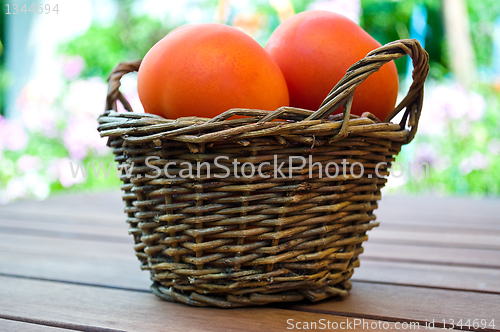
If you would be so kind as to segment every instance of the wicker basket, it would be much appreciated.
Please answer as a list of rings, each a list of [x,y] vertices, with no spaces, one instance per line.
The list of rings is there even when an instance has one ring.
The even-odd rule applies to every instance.
[[[109,76],[109,91],[105,113],[98,118],[100,135],[109,138],[108,145],[113,149],[117,162],[133,166],[132,175],[122,172],[124,209],[135,241],[134,247],[142,269],[150,271],[153,293],[163,299],[198,306],[236,307],[307,299],[314,302],[333,296],[346,296],[351,286],[350,279],[363,251],[362,243],[367,240],[366,232],[378,225],[374,213],[391,163],[403,144],[409,143],[415,135],[422,105],[424,81],[428,72],[428,55],[416,40],[400,40],[376,49],[350,68],[345,77],[334,87],[317,112],[287,107],[272,111],[233,109],[211,119],[193,117],[169,120],[154,115],[133,113],[129,104],[119,91],[121,76],[138,69],[141,61],[119,64]],[[353,93],[358,85],[387,62],[408,54],[414,62],[413,83],[401,104],[382,122],[368,112],[360,116],[350,115]],[[353,165],[354,174],[340,172],[337,177],[326,176],[324,170],[328,163],[340,164],[348,161],[347,171]],[[245,165],[245,177],[232,167],[235,160]],[[387,122],[404,109],[404,114],[399,125]],[[116,112],[118,99],[129,112]],[[330,116],[343,104],[344,114]],[[234,115],[242,115],[247,117],[227,120]],[[262,170],[250,177],[252,168]],[[281,173],[274,174],[283,161]],[[163,167],[170,162],[167,175]],[[209,175],[206,170],[208,163],[212,168]],[[365,170],[360,178],[361,164]],[[334,167],[330,164],[330,173],[334,173]],[[229,172],[217,165],[225,165]]]

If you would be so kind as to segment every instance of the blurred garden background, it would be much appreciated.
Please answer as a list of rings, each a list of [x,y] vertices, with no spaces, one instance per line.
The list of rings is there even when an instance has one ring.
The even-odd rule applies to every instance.
[[[108,176],[73,177],[70,165],[103,164],[107,168],[113,157],[96,130],[98,115],[104,111],[107,75],[118,62],[142,58],[152,45],[177,26],[197,22],[217,22],[232,25],[242,29],[264,46],[269,36],[282,20],[298,12],[309,9],[329,10],[343,14],[355,21],[382,44],[398,39],[417,38],[430,54],[430,75],[426,84],[425,101],[417,137],[410,145],[405,146],[397,160],[403,164],[427,162],[430,166],[429,177],[391,177],[385,190],[396,193],[413,194],[496,196],[500,193],[500,0],[211,0],[85,0],[7,1],[3,0],[0,28],[0,203],[31,197],[42,199],[54,193],[77,191],[118,190],[119,180],[112,170]],[[143,111],[136,92],[134,74],[124,77],[122,90],[136,112]],[[400,79],[401,97],[406,93],[411,77],[407,58],[397,62]],[[40,3],[43,13],[36,12]],[[35,12],[28,12],[32,3]],[[27,4],[26,13],[21,10]]]

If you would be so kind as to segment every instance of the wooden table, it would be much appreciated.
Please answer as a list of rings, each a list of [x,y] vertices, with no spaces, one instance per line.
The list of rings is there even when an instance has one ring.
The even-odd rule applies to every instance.
[[[382,225],[369,233],[370,238],[361,257],[361,267],[354,271],[352,292],[342,302],[335,299],[313,304],[305,303],[238,309],[197,308],[161,301],[149,292],[149,273],[140,270],[132,248],[132,238],[128,235],[119,192],[103,194],[62,196],[43,201],[22,201],[0,207],[0,331],[58,331],[62,329],[86,331],[279,331],[305,329],[321,329],[324,323],[325,329],[385,330],[389,329],[414,330],[410,322],[418,323],[421,329],[429,329],[433,320],[435,329],[456,327],[468,330],[500,331],[500,200],[487,200],[431,198],[384,197],[377,214]]]

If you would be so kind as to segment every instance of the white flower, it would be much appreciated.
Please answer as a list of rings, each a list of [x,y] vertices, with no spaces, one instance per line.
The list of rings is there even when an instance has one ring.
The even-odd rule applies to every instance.
[[[45,82],[34,80],[26,84],[22,90],[17,100],[17,105],[21,112],[23,123],[28,130],[41,133],[46,136],[51,138],[57,136],[57,130],[56,126],[57,118],[57,112],[53,106],[61,90],[54,84],[48,84]]]
[[[494,154],[500,154],[500,140],[496,139],[497,138],[493,138],[489,140],[486,150],[491,153]]]
[[[99,77],[94,77],[89,79],[83,80],[80,79],[70,83],[68,92],[64,101],[64,109],[72,115],[77,116],[85,115],[91,118],[95,121],[99,115],[103,113],[105,105],[107,93],[107,86]]]
[[[3,147],[8,150],[16,151],[25,149],[28,143],[29,138],[24,128],[20,122],[16,120],[8,120],[0,117],[0,151]]]
[[[459,165],[459,170],[461,174],[465,176],[466,175],[475,170],[482,170],[488,168],[489,164],[488,160],[484,154],[478,151],[474,151],[471,156],[462,160]]]
[[[62,158],[52,162],[47,171],[47,175],[53,179],[57,179],[63,187],[67,188],[72,186],[76,184],[84,182],[86,178],[79,167],[82,164],[78,161],[72,160],[68,158]]]
[[[40,170],[42,166],[42,159],[36,156],[26,155],[22,155],[17,161],[17,167],[21,173],[25,173],[27,172]]]
[[[23,178],[17,177],[18,178],[13,178],[8,181],[6,187],[4,194],[2,198],[5,202],[8,202],[12,200],[20,198],[25,197],[28,192],[28,189],[26,184]]]
[[[362,11],[361,6],[360,0],[320,0],[314,2],[308,6],[308,9],[313,10],[320,10],[331,11],[345,16],[359,25],[359,19]]]
[[[39,173],[33,172],[27,172],[23,177],[24,182],[30,194],[34,195],[38,199],[43,199],[47,198],[50,193],[50,187],[47,179],[43,178]]]
[[[78,116],[71,119],[68,123],[63,133],[63,138],[64,144],[71,158],[77,160],[83,160],[91,150],[99,155],[103,155],[110,151],[106,144],[106,138],[101,138],[97,130],[97,120],[84,116]]]
[[[435,85],[427,84],[422,114],[419,123],[419,132],[431,135],[440,135],[444,134],[447,121],[454,119],[461,119],[469,121],[478,121],[483,117],[486,107],[486,102],[483,96],[474,92],[465,89],[457,83],[448,83]],[[468,128],[462,127],[463,131],[458,131],[465,136],[468,132]]]

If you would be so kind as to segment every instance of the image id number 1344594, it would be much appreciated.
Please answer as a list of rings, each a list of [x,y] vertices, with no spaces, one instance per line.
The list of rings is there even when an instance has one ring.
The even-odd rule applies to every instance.
[[[49,4],[39,4],[35,7],[34,3],[29,7],[25,4],[21,6],[18,4],[6,4],[6,10],[5,14],[20,14],[18,13],[27,14],[48,14],[53,13],[58,14],[59,12],[58,3],[52,6]]]

